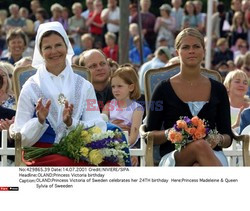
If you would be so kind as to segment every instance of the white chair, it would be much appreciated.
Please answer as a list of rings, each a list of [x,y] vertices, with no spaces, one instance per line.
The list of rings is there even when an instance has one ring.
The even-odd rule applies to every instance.
[[[145,161],[146,149],[146,145],[144,139],[141,138],[140,141],[140,148],[131,148],[129,149],[130,153],[130,156],[138,156],[140,159],[140,166],[145,166]],[[125,136],[128,141],[129,139],[128,131],[124,131]]]
[[[231,147],[224,149],[223,148],[224,153],[228,159],[229,165],[230,166],[243,166],[244,164],[243,158],[243,154],[242,147],[243,149],[243,144],[244,143],[233,140]],[[241,135],[250,135],[250,125],[249,125],[242,131]]]
[[[144,139],[141,138],[140,141],[140,147],[139,149],[135,148],[133,149],[129,149],[130,155],[131,156],[138,156],[140,159],[140,166],[145,166],[145,161],[146,149],[146,145]],[[104,121],[107,122],[109,121],[109,119],[107,115],[102,113],[101,114],[101,115]],[[129,139],[129,136],[128,131],[123,131],[124,134],[128,142]]]
[[[2,133],[1,143],[0,154],[1,159],[0,166],[7,166],[11,165],[7,158],[7,156],[11,155],[15,155],[15,148],[8,148],[7,145],[7,137],[8,133],[7,130],[3,130]]]

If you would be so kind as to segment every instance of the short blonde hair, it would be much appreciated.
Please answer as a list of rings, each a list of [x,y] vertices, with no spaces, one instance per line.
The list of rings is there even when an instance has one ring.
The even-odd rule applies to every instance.
[[[86,33],[81,36],[81,41],[83,41],[87,39],[89,39],[93,41],[94,41],[94,40],[93,36],[89,33]]]
[[[120,67],[115,71],[111,77],[110,81],[112,82],[112,79],[115,77],[120,77],[125,83],[129,85],[134,84],[134,89],[130,94],[130,99],[132,100],[136,100],[140,98],[141,94],[140,95],[139,81],[138,76],[135,69],[133,67],[129,66],[123,66],[121,67]]]
[[[50,9],[52,13],[54,10],[58,10],[62,11],[63,10],[63,6],[58,3],[53,3],[55,4],[51,5]]]
[[[186,28],[182,30],[177,36],[175,40],[175,47],[177,51],[180,48],[182,41],[184,37],[189,36],[196,37],[200,42],[204,50],[205,48],[204,36],[196,29],[194,28]]]
[[[79,2],[75,2],[72,6],[72,10],[74,10],[78,7],[82,9],[82,4]]]
[[[246,78],[244,79],[248,80],[248,76],[247,75],[244,71],[238,69],[236,70],[230,71],[226,76],[224,81],[224,85],[227,89],[227,91],[230,87],[232,80],[238,76],[241,77]]]
[[[109,38],[115,41],[116,41],[116,37],[115,33],[109,32],[108,31],[105,35],[105,39],[108,39]]]

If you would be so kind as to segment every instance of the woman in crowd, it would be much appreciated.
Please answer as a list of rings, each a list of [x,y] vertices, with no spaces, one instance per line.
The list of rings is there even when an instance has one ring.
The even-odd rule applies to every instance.
[[[174,46],[174,36],[173,36],[175,28],[175,20],[171,15],[170,17],[171,11],[171,6],[167,4],[163,4],[160,8],[159,7],[161,16],[156,18],[156,22],[154,28],[154,30],[157,34],[158,32],[157,39],[158,41],[159,39],[159,38],[164,36],[167,41],[168,39],[168,45],[172,47]]]
[[[231,117],[232,128],[237,130],[239,126],[240,122],[240,118],[241,112],[245,109],[249,107],[249,98],[245,97],[248,90],[248,78],[246,74],[246,73],[241,70],[235,70],[228,73],[224,81],[224,84],[228,92],[229,99],[230,103]]]
[[[0,147],[3,147],[1,146],[2,142],[2,131],[4,130],[8,130],[10,126],[14,121],[15,111],[11,109],[5,108],[0,105]],[[1,90],[4,85],[4,80],[5,82],[4,75],[3,77],[0,73],[0,88]],[[14,157],[15,156],[8,156],[8,164],[6,165],[13,165]],[[12,139],[8,138],[7,146],[10,147],[14,147],[14,143]],[[0,158],[0,164],[1,162],[1,156]]]
[[[151,102],[162,102],[162,109],[150,109],[146,126],[148,131],[153,131],[155,143],[160,145],[160,154],[162,158],[159,166],[192,166],[196,165],[205,166],[227,166],[227,160],[221,149],[231,146],[232,141],[232,137],[230,119],[230,108],[227,93],[225,87],[221,83],[205,77],[201,73],[201,63],[204,59],[205,51],[204,39],[200,32],[194,28],[186,28],[177,35],[175,42],[175,47],[180,60],[180,73],[167,80],[160,82],[154,91]],[[217,129],[218,133],[208,140],[202,139],[196,141],[192,141],[179,151],[175,150],[175,145],[168,140],[168,134],[170,130],[181,116],[186,116],[190,118],[197,116],[201,119],[205,119],[209,125],[210,129]]]
[[[86,127],[95,125],[99,127],[105,132],[107,125],[101,118],[99,110],[94,110],[88,111],[87,106],[87,101],[90,100],[96,102],[95,92],[91,83],[79,76],[73,73],[71,66],[71,61],[73,54],[73,50],[66,33],[61,24],[57,22],[50,22],[39,25],[35,43],[35,49],[32,64],[37,70],[36,74],[28,79],[22,88],[18,104],[15,122],[12,131],[17,132],[21,132],[22,136],[22,142],[23,146],[49,147],[53,144],[59,142],[64,135],[80,122]],[[84,165],[83,162],[77,163],[67,157],[56,154],[37,159],[30,163],[26,163],[29,165]]]
[[[1,58],[1,60],[6,61],[14,65],[15,63],[21,59],[24,52],[27,46],[27,37],[23,30],[19,28],[14,28],[13,30],[9,30],[8,34],[7,34],[6,38],[8,49],[8,55],[5,57]]]
[[[240,39],[246,40],[247,38],[247,28],[245,23],[244,22],[244,16],[242,12],[240,11],[238,11],[234,13],[232,22],[231,31],[232,35],[231,36],[231,45],[235,45],[237,40],[237,39],[242,38]]]
[[[0,105],[3,107],[11,109],[15,108],[15,99],[13,95],[12,87],[12,83],[10,77],[9,78],[9,73],[3,62],[1,63],[0,64],[0,74],[3,78],[3,85],[1,86],[0,93]]]
[[[196,14],[195,6],[192,1],[187,1],[185,4],[184,8],[184,12],[185,14],[182,19],[182,29],[184,29],[188,27],[194,27],[198,29],[200,31],[202,31],[202,23],[198,16]]]

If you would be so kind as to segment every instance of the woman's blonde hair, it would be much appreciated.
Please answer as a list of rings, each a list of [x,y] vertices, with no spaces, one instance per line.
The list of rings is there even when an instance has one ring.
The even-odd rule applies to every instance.
[[[186,28],[182,30],[177,36],[175,40],[175,47],[177,51],[180,48],[182,41],[184,37],[189,36],[195,37],[199,40],[204,50],[205,48],[204,36],[196,29],[194,28]]]
[[[129,66],[122,66],[124,67],[119,67],[113,74],[111,77],[111,82],[114,77],[120,77],[125,83],[129,85],[134,84],[134,89],[130,94],[130,99],[133,100],[139,99],[141,95],[140,92],[138,76],[134,68]]]
[[[229,90],[231,83],[233,79],[239,76],[240,77],[242,77],[246,79],[247,80],[248,80],[248,76],[247,75],[244,71],[240,70],[237,69],[237,70],[230,71],[226,76],[224,81],[224,85],[227,89],[228,90]]]
[[[237,22],[237,18],[241,16],[242,18],[242,20],[241,25],[245,33],[247,30],[247,28],[244,22],[244,14],[240,11],[236,11],[233,16],[231,29],[232,31],[236,31],[238,27]]]
[[[0,70],[2,70],[6,76],[7,78],[7,86],[6,90],[5,90],[7,94],[12,94],[12,84],[11,80],[9,76],[9,73],[6,67],[2,64],[0,64]]]

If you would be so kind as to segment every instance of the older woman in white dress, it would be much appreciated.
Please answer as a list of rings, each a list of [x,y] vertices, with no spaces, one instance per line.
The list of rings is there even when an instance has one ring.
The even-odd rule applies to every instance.
[[[102,119],[98,109],[88,109],[88,102],[92,101],[90,106],[94,107],[93,102],[97,102],[94,90],[92,84],[80,76],[74,73],[71,67],[71,61],[73,54],[73,50],[63,27],[59,22],[50,22],[39,25],[36,38],[34,54],[32,64],[37,70],[36,74],[28,79],[22,88],[18,103],[15,122],[12,130],[16,132],[21,132],[22,138],[22,144],[25,146],[30,146],[49,147],[53,144],[59,142],[63,136],[75,126],[80,123],[87,127],[95,125],[100,127],[104,132],[107,128],[106,124]],[[66,157],[59,155],[51,155],[35,160],[31,165],[76,165],[73,161]]]

